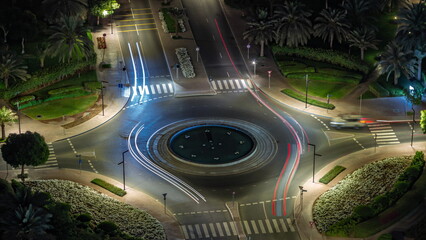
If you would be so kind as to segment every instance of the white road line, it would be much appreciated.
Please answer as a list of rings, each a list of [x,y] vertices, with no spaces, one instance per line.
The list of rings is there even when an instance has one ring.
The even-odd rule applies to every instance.
[[[234,222],[230,222],[229,224],[233,233],[233,235],[238,235],[236,230],[235,223]]]
[[[236,83],[238,89],[241,89],[240,83],[239,83],[238,79],[235,79],[235,83]]]
[[[230,76],[229,72],[228,71],[227,73],[228,79]]]
[[[376,139],[377,142],[381,142],[392,141],[398,141],[398,138],[388,138],[386,139]]]
[[[265,219],[265,221],[267,228],[269,232],[269,233],[273,233],[273,230],[271,225],[269,219]]]
[[[218,81],[218,86],[220,90],[224,90],[223,89],[221,81]]]
[[[260,226],[261,231],[263,234],[267,232],[266,231],[263,224],[262,220],[258,220],[259,228]]]
[[[243,221],[245,229],[247,234],[250,235],[251,233],[251,231],[249,225],[247,221]]]
[[[220,58],[222,58],[222,55],[219,51]]]
[[[231,236],[231,233],[227,224],[227,222],[223,222],[223,225],[227,236]]]
[[[273,224],[277,233],[280,233],[280,230],[277,222],[276,219],[272,219]]]
[[[259,234],[259,232],[257,228],[256,224],[254,220],[252,220],[250,221],[253,229],[255,233],[255,234]]]
[[[214,90],[218,90],[217,89],[215,81],[213,81],[211,82],[214,89]]]
[[[387,132],[391,132],[394,130],[390,129],[388,130],[375,130],[370,132],[374,133],[378,133]]]
[[[145,94],[150,94],[148,88],[148,87],[146,84],[144,87]]]
[[[185,225],[182,225],[181,228],[184,234],[185,239],[189,239],[189,236]]]
[[[228,80],[223,80],[225,89],[227,89],[228,91],[229,87],[227,81]]]
[[[171,83],[168,83],[168,88],[169,86],[170,93],[173,93],[173,88]]]
[[[188,227],[188,229],[191,239],[194,239],[195,237],[194,231],[191,225],[186,226]]]
[[[164,93],[168,93],[167,90],[167,89],[165,84],[162,84],[163,90]]]
[[[247,83],[249,87],[253,89],[253,86],[250,80],[247,80]]]
[[[279,221],[284,231],[284,232],[288,232],[287,226],[285,224],[283,219],[279,219]]]
[[[213,223],[209,223],[209,226],[213,237],[217,237],[216,231],[214,227],[214,224]]]
[[[206,224],[202,224],[202,227],[206,238],[209,238],[210,237]]]
[[[291,232],[294,232],[295,230],[293,226],[290,218],[288,218],[286,219],[289,226]]]
[[[247,87],[246,83],[244,79],[242,79],[240,80],[244,89],[248,88],[248,85]]]
[[[216,223],[216,226],[218,230],[219,236],[223,237],[224,235],[224,234],[221,227],[220,223]]]
[[[397,144],[401,142],[398,141],[395,141],[391,142],[380,142],[380,144]]]
[[[162,92],[160,86],[161,85],[156,84],[156,88],[158,93],[161,94]]]
[[[388,135],[395,135],[395,133],[393,132],[389,133],[376,133],[377,136]],[[373,136],[375,135],[373,134],[372,134]]]
[[[372,127],[385,126],[389,126],[389,124],[368,124],[368,127]]]
[[[198,237],[202,238],[203,237],[201,232],[199,224],[195,224],[195,227]]]
[[[380,127],[371,127],[368,129],[373,130],[388,129],[392,129],[392,127],[391,126],[384,126]]]
[[[141,86],[138,86],[138,89],[141,96],[143,96],[143,91]]]
[[[156,94],[155,90],[154,85],[150,85],[151,92],[152,94]]]
[[[230,84],[232,89],[236,89],[235,88],[233,81],[234,80],[229,80]]]
[[[396,135],[394,134],[390,135],[382,136],[376,136],[376,139],[383,139],[387,138],[396,137]]]

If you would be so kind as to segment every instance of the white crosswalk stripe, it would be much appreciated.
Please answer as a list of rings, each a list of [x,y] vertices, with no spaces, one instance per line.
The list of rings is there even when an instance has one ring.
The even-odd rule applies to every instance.
[[[216,82],[215,81],[212,81],[212,85],[215,91],[216,89],[217,91]]]
[[[383,145],[387,145],[396,144],[400,143],[400,142],[395,133],[393,130],[392,126],[388,123],[375,123],[371,124],[368,124],[368,127],[371,133],[375,139],[376,143],[378,146]]]
[[[155,90],[154,85],[150,85],[151,92],[152,94],[156,94]]]
[[[229,88],[227,80],[223,80],[223,81],[225,88],[225,89],[229,90]]]
[[[168,83],[168,88],[169,86],[170,93],[173,93],[173,88],[171,83]]]
[[[249,88],[254,89],[253,85],[250,80],[240,79],[225,79],[223,80],[212,80],[211,83],[213,89],[220,92],[227,92],[228,89],[230,93],[231,92],[233,92],[230,90],[245,90]]]
[[[166,85],[164,84],[162,84],[163,91],[164,93],[168,93],[167,90]]]
[[[38,166],[32,167],[35,169],[39,169],[54,168],[58,168],[58,164],[54,150],[53,145],[50,143],[48,143],[49,155],[48,160],[43,164]]]
[[[220,90],[223,90],[222,82],[220,81],[217,82]]]
[[[156,84],[157,91],[160,95],[162,93],[160,85]]]
[[[201,223],[185,225],[182,225],[181,228],[184,235],[185,239],[195,239],[223,237],[227,237],[238,236],[237,232],[236,227],[234,222],[218,222],[214,223],[207,223],[203,224]],[[243,228],[246,234],[250,235],[254,234],[258,235],[265,234],[275,234],[280,233],[295,232],[295,229],[291,222],[290,217],[285,219],[268,219],[246,220],[242,221]]]
[[[173,87],[171,83],[162,83],[158,84],[154,84],[146,85],[142,88],[142,86],[132,87],[133,90],[136,95],[138,95],[142,96],[142,94],[146,95],[163,94],[167,94],[172,93],[174,92]]]

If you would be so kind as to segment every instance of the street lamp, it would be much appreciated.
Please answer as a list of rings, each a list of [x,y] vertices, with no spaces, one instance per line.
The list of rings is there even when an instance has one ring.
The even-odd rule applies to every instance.
[[[163,193],[162,196],[163,194],[164,206],[164,212],[166,215],[166,199],[167,193]]]
[[[300,194],[300,199],[301,211],[300,209],[301,213],[303,209],[303,193],[308,191],[304,189],[303,186],[299,186]]]
[[[129,150],[125,150],[127,151],[122,152],[122,162],[119,162],[118,165],[121,165],[122,163],[123,178],[123,190],[125,190],[126,189],[125,184],[125,164],[124,157],[125,153],[129,152]]]
[[[308,143],[309,146],[313,146],[314,150],[313,159],[313,173],[312,171],[313,181],[312,179],[313,183],[315,183],[314,179],[315,171],[315,167],[316,163],[315,165],[316,156],[323,156],[319,154],[316,154],[316,146],[317,145],[313,144]]]
[[[268,87],[270,90],[270,83],[271,75],[272,71],[270,69],[268,72]]]
[[[254,67],[254,77],[256,74],[256,61],[254,60],[253,59],[252,63]]]
[[[413,145],[413,141],[414,127],[415,122],[416,124],[415,119],[415,111],[413,106],[413,102],[412,105],[413,116],[412,123],[413,121],[412,126],[413,124],[411,131],[411,146]],[[413,97],[414,95],[414,87],[410,85],[409,88],[410,95]]]
[[[333,96],[331,94],[327,94],[327,105],[329,105],[330,100],[330,96]],[[327,114],[329,109],[327,106]]]
[[[232,194],[232,205],[234,208],[235,198],[235,191],[233,191]]]
[[[362,103],[363,93],[361,93],[360,98],[359,113],[360,116],[362,112]]]
[[[198,63],[199,56],[199,52],[200,48],[197,46],[195,50],[196,50],[197,54],[197,61]]]
[[[307,108],[308,96],[308,85],[309,81],[308,78],[308,74],[306,74],[305,77],[305,82],[306,80],[305,87],[306,91],[305,92],[305,109]]]
[[[251,45],[249,44],[247,44],[246,48],[247,46],[247,59],[250,59],[249,52]]]

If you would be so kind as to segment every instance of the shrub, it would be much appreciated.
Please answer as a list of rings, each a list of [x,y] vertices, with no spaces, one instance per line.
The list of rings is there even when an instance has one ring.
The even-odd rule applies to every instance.
[[[381,86],[378,82],[374,81],[369,85],[369,89],[375,96],[380,97],[388,97],[390,94],[388,90]]]
[[[394,186],[394,188],[392,192],[396,195],[395,196],[399,198],[400,197],[406,192],[407,192],[410,186],[410,183],[407,181],[397,181]]]
[[[102,222],[97,225],[97,229],[102,231],[107,234],[112,235],[118,230],[118,226],[114,223],[109,221],[105,221],[103,222]]]
[[[288,56],[299,57],[308,59],[316,61],[325,62],[333,64],[349,69],[361,72],[365,74],[369,72],[369,66],[364,62],[348,54],[331,50],[323,49],[318,49],[303,47],[296,48],[284,47],[276,46],[272,46],[272,50],[275,55],[283,55]]]
[[[91,182],[113,193],[117,195],[122,197],[122,196],[126,195],[126,191],[111,184],[100,179],[96,178],[97,179],[93,179]]]
[[[329,109],[331,110],[335,108],[336,107],[332,104],[328,104],[325,102],[323,102],[316,100],[308,98],[308,103],[311,105],[317,106],[323,108]],[[282,89],[281,92],[291,97],[303,102],[305,101],[305,96],[302,95],[290,89]]]
[[[355,207],[353,211],[355,215],[361,219],[361,221],[364,220],[368,219],[374,216],[375,215],[375,211],[368,205],[362,205]]]
[[[65,93],[73,92],[76,91],[83,90],[83,87],[79,86],[66,86],[68,87],[64,87],[56,89],[55,89],[48,91],[48,94],[53,95],[57,95]]]
[[[320,182],[326,184],[327,184],[331,181],[339,174],[347,168],[337,165],[323,176],[319,181]]]
[[[375,198],[371,204],[371,206],[375,209],[375,213],[377,214],[381,212],[389,206],[389,196],[385,194],[384,195],[380,195]]]
[[[33,95],[25,95],[27,96],[23,96],[17,97],[11,100],[10,103],[13,105],[17,105],[19,102],[19,104],[31,101],[35,99],[35,96]]]
[[[76,221],[77,220],[84,223],[89,222],[92,220],[92,216],[88,213],[84,213],[79,215],[76,217]]]
[[[93,92],[101,88],[102,87],[102,83],[100,82],[84,82],[84,88],[85,90]]]
[[[424,134],[426,134],[426,110],[422,110],[420,111],[421,115],[420,126]]]
[[[380,235],[378,239],[376,240],[392,240],[392,234],[388,233]]]
[[[421,168],[420,170],[419,166],[410,166],[402,173],[398,179],[398,181],[406,181],[410,183],[414,182],[419,176],[421,172]]]
[[[424,158],[424,153],[421,151],[416,151],[416,152],[413,158],[411,165],[414,166],[421,166],[419,167],[423,168],[425,163]]]

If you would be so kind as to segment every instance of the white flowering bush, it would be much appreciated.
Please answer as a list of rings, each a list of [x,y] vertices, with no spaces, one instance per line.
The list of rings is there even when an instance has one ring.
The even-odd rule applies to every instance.
[[[176,54],[180,64],[180,67],[185,78],[194,78],[195,76],[195,74],[193,66],[191,62],[191,60],[186,48],[177,48],[176,50]]]
[[[88,213],[92,216],[92,220],[97,224],[104,221],[109,221],[113,222],[119,227],[121,231],[125,232],[133,236],[142,238],[148,240],[162,240],[166,239],[164,229],[159,221],[144,211],[138,209],[128,204],[123,203],[108,196],[97,192],[89,187],[78,184],[74,182],[63,180],[36,180],[26,182],[27,185],[31,187],[33,191],[47,192],[51,194],[52,199],[59,202],[68,203],[71,207],[71,214],[75,215],[79,215],[84,213]]]
[[[169,33],[169,31],[166,21],[165,23],[164,14],[161,10],[159,13],[159,18],[161,22],[162,27],[165,33]]]
[[[316,201],[313,207],[313,218],[319,232],[326,232],[330,226],[338,222],[351,216],[355,207],[362,205],[366,205],[372,202],[374,198],[391,190],[400,175],[410,164],[412,158],[408,156],[404,157],[397,157],[389,158],[379,161],[370,163],[348,175],[335,186],[320,196]]]
[[[186,28],[184,22],[184,20],[182,19],[178,19],[179,29],[181,32],[186,32]]]

